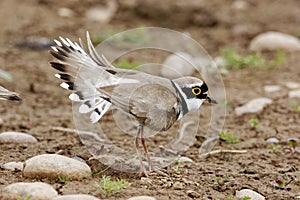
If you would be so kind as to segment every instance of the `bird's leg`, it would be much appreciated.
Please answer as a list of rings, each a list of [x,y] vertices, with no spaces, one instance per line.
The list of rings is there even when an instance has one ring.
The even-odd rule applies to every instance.
[[[151,173],[152,169],[152,165],[150,157],[148,151],[147,147],[145,143],[145,139],[143,134],[144,132],[143,133],[143,128],[142,126],[140,135],[142,146],[143,144],[143,148],[146,155],[147,161],[149,166],[149,170]]]
[[[147,176],[148,176],[148,175],[145,168],[142,160],[142,156],[140,151],[139,148],[139,139],[141,138],[141,134],[143,131],[143,126],[139,125],[138,128],[137,137],[136,135],[135,141],[135,145],[136,151],[138,155],[140,163],[140,166],[143,173]]]

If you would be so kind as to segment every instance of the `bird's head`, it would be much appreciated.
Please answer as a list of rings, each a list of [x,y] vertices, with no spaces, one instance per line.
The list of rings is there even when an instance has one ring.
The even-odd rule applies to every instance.
[[[205,82],[197,78],[193,77],[183,77],[176,79],[172,80],[172,83],[175,88],[181,99],[183,114],[183,115],[191,111],[198,110],[205,101],[212,104],[217,104],[217,101],[212,98],[208,95],[208,87]]]

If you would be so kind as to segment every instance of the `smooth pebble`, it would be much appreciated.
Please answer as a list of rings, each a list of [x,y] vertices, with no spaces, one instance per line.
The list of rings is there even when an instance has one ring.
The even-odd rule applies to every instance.
[[[266,141],[266,142],[271,144],[275,143],[279,143],[279,140],[277,138],[271,137],[270,139],[269,137]]]
[[[294,82],[286,82],[285,86],[290,89],[295,89],[300,88],[300,83]]]
[[[10,162],[3,164],[1,167],[4,169],[13,171],[17,170],[22,171],[24,166],[24,163],[22,162]]]
[[[271,93],[276,92],[281,90],[281,86],[277,85],[267,85],[265,86],[264,87],[264,91],[267,93]]]
[[[258,193],[252,190],[248,189],[243,189],[239,191],[236,191],[236,196],[238,199],[242,199],[242,198],[246,197],[246,196],[251,198],[251,200],[265,200],[265,197]]]
[[[52,200],[99,200],[99,199],[93,196],[82,194],[72,194],[68,195],[64,195],[53,198]]]
[[[59,8],[58,11],[58,15],[62,17],[70,17],[74,16],[74,11],[68,8],[67,8],[61,7],[63,8]]]
[[[31,158],[25,161],[25,166],[23,171],[23,175],[30,178],[41,177],[57,178],[59,176],[65,176],[71,179],[76,180],[80,180],[87,177],[91,177],[91,171],[90,167],[86,164],[77,160],[67,157],[61,155],[53,154],[42,154],[44,155],[39,155]]]
[[[267,32],[257,35],[251,42],[249,48],[253,51],[259,52],[267,50],[274,50],[281,49],[286,50],[291,52],[294,51],[299,51],[300,49],[300,42],[297,37],[283,33],[279,32]]]
[[[36,143],[37,141],[37,139],[31,135],[26,133],[16,132],[4,132],[0,134],[0,143]]]
[[[45,183],[39,182],[28,183],[26,182],[20,182],[18,183],[14,183],[7,186],[2,189],[2,193],[1,195],[3,200],[19,199],[20,198],[25,199],[29,197],[27,196],[30,196],[30,200],[51,200],[55,197],[58,196],[57,191],[50,185]]]
[[[165,60],[161,69],[161,75],[168,78],[173,79],[178,78],[184,76],[189,76],[193,74],[195,70],[195,68],[188,62],[193,62],[193,60],[192,56],[187,53],[183,52],[177,52],[177,53],[169,55]]]
[[[242,115],[248,113],[257,113],[261,111],[268,105],[272,104],[273,100],[268,98],[260,97],[262,98],[258,98],[250,100],[249,102],[242,106],[235,108],[235,113],[238,115]]]
[[[102,23],[108,23],[111,21],[115,14],[118,8],[118,4],[116,0],[109,0],[108,3],[107,7],[94,7],[89,9],[86,13],[86,18],[88,18],[90,20],[96,21]]]
[[[294,90],[290,91],[288,95],[290,99],[291,98],[300,98],[300,89],[298,90]]]

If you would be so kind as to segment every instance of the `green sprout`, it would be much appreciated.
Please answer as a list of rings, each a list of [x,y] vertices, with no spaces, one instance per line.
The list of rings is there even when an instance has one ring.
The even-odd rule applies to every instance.
[[[296,138],[288,138],[288,144],[291,146],[284,148],[288,150],[289,150],[292,158],[294,157],[296,153],[300,153],[300,151],[297,149],[296,148],[298,144],[298,139]]]
[[[107,31],[101,34],[95,36],[91,38],[91,41],[94,46],[95,46],[109,38],[111,36],[116,34],[118,32],[111,30],[107,30]]]
[[[121,190],[125,187],[129,185],[129,183],[125,180],[121,179],[117,179],[114,181],[112,181],[110,176],[105,176],[105,174],[99,182],[96,182],[95,186],[100,194],[107,196],[108,196],[121,192]]]
[[[234,133],[231,131],[222,131],[218,134],[220,135],[220,139],[223,141],[224,141],[229,144],[234,144],[240,142],[240,139],[236,137]]]
[[[288,181],[284,181],[280,179],[276,180],[275,182],[271,182],[271,185],[276,189],[282,190],[289,191],[292,189],[289,187],[290,183],[294,182],[294,178],[292,178]]]
[[[300,112],[300,106],[296,101],[292,101],[291,104],[294,109],[298,112]]]
[[[260,122],[257,118],[253,118],[249,120],[249,122],[251,129],[256,129],[258,126]]]
[[[251,197],[247,196],[245,196],[240,199],[242,200],[251,200]]]
[[[133,69],[141,65],[142,63],[143,62],[135,61],[130,62],[126,60],[120,60],[115,64],[113,65],[117,67],[117,68],[128,69]]]
[[[68,180],[69,182],[70,178],[71,177],[60,175],[62,176],[58,176],[57,178],[58,182],[62,184],[63,185],[65,185]]]
[[[17,200],[30,200],[32,196],[31,194],[27,195],[26,197],[22,198],[23,197],[18,197]]]
[[[267,150],[268,149],[275,153],[279,152],[281,150],[282,146],[277,144],[271,144],[267,146]]]
[[[226,62],[228,67],[231,68],[240,69],[248,67],[251,67],[257,69],[271,69],[275,67],[285,61],[285,54],[281,51],[277,51],[276,57],[271,61],[268,61],[263,58],[261,54],[256,53],[252,54],[244,55],[239,54],[236,50],[230,49],[222,49],[221,52],[221,56]]]

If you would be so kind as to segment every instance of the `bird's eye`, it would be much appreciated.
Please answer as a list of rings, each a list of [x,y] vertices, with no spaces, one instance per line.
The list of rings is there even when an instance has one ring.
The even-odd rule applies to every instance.
[[[193,94],[197,96],[198,95],[201,93],[201,89],[198,87],[194,87],[196,88],[192,88],[192,90]]]

